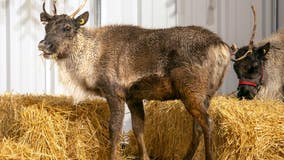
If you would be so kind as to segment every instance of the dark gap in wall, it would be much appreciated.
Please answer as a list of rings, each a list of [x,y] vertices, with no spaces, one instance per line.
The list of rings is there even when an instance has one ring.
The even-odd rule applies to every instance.
[[[279,0],[276,0],[276,7],[275,5],[276,13],[276,23],[275,21],[276,25],[275,23],[276,27],[276,31],[278,31],[279,27],[279,6],[278,8],[279,4]]]

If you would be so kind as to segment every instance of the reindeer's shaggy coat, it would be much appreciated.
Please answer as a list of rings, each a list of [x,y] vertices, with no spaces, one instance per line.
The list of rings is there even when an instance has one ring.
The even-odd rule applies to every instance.
[[[111,77],[111,81],[115,81],[124,87],[130,86],[134,82],[149,76],[163,77],[169,74],[169,69],[175,68],[174,64],[176,56],[181,56],[180,60],[185,61],[189,61],[187,65],[190,65],[190,72],[207,68],[211,70],[205,70],[201,73],[195,73],[213,84],[208,83],[207,89],[217,83],[214,89],[218,86],[225,71],[219,70],[228,64],[229,51],[226,45],[214,34],[208,36],[203,34],[212,34],[206,30],[199,27],[178,27],[169,29],[153,30],[144,29],[132,26],[108,26],[93,30],[83,28],[79,29],[78,33],[69,47],[70,58],[66,59],[57,59],[56,61],[59,67],[60,80],[74,96],[75,100],[80,100],[89,96],[93,96],[93,88],[90,86],[95,86],[96,81],[104,77]],[[96,90],[98,96],[105,96],[98,90]],[[194,32],[189,35],[185,35],[187,31]],[[163,99],[161,96],[156,99]],[[201,35],[199,37],[194,35]]]
[[[256,96],[257,98],[268,99],[283,99],[284,101],[284,29],[282,29],[277,33],[276,33],[269,37],[256,44],[256,47],[260,46],[270,41],[271,47],[269,51],[269,52],[266,56],[267,60],[265,61],[264,76],[264,82]]]

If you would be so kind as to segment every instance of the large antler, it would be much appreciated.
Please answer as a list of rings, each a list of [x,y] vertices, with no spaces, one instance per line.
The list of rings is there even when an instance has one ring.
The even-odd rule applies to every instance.
[[[54,7],[53,14],[56,15],[57,15],[56,2],[58,1],[54,0],[53,1],[53,9]]]
[[[251,7],[253,14],[254,20],[254,24],[252,33],[249,44],[249,48],[247,52],[242,56],[236,59],[232,58],[230,59],[234,62],[236,62],[241,60],[245,58],[246,56],[247,58],[247,55],[253,52],[253,48],[254,44],[252,43],[254,43],[254,39],[256,31],[256,13],[255,8],[256,7],[252,6]],[[234,46],[234,55],[237,51],[237,49],[235,49],[236,47]]]
[[[84,1],[75,12],[70,15],[71,18],[73,18],[77,15],[75,14],[78,14],[80,10],[84,7],[87,1],[88,0],[84,0]]]

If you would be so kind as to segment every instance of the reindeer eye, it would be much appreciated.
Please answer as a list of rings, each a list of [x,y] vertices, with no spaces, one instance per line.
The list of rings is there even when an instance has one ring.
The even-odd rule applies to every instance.
[[[63,28],[64,33],[65,32],[69,32],[71,30],[71,26],[69,24],[65,24]]]

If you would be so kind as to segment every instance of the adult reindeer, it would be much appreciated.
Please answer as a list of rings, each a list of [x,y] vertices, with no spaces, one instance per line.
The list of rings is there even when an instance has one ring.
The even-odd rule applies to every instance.
[[[212,160],[211,137],[211,127],[210,120],[207,110],[212,97],[221,84],[227,67],[230,61],[230,48],[215,34],[203,28],[195,26],[183,27],[177,27],[166,29],[145,29],[134,26],[110,26],[93,29],[89,29],[82,27],[88,20],[88,11],[75,18],[76,15],[86,2],[85,0],[78,10],[70,16],[64,14],[51,16],[45,11],[43,3],[43,12],[40,16],[42,22],[46,23],[45,27],[46,33],[45,38],[38,45],[39,49],[43,52],[43,56],[48,59],[51,58],[56,62],[59,68],[60,76],[61,81],[66,85],[78,89],[73,92],[86,94],[86,96],[91,95],[98,95],[106,98],[109,105],[111,114],[109,126],[111,146],[111,152],[110,159],[116,159],[120,132],[122,128],[122,122],[124,115],[124,105],[126,101],[131,113],[133,129],[139,148],[140,154],[140,158],[145,160],[149,159],[146,149],[143,136],[145,116],[142,99],[155,100],[181,99],[187,110],[195,118],[194,136],[191,148],[183,159],[192,159],[198,144],[201,131],[200,126],[204,135],[206,155],[207,160]]]
[[[233,59],[234,63],[234,69],[239,79],[238,94],[237,96],[241,99],[244,98],[248,99],[252,99],[255,97],[265,99],[280,99],[284,100],[284,30],[282,30],[268,38],[260,42],[254,46],[253,41],[255,33],[256,27],[256,20],[255,11],[253,7],[254,19],[254,23],[253,32],[250,40],[250,44],[239,49],[234,47],[236,59]]]

